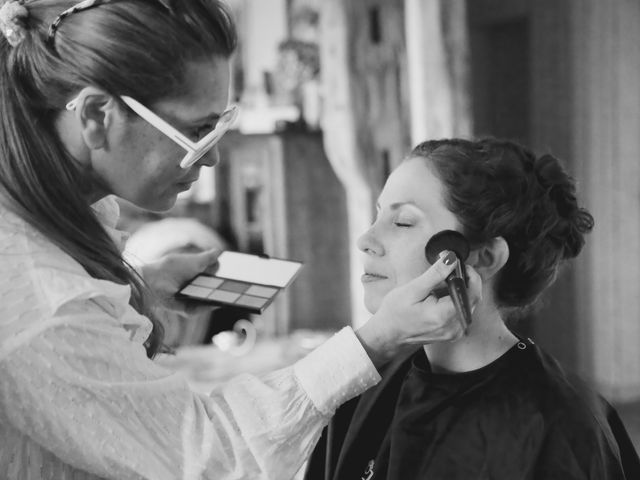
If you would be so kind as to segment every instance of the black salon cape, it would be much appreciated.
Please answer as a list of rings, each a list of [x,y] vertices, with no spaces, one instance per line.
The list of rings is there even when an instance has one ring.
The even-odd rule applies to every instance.
[[[521,341],[496,361],[476,371],[452,375],[432,374],[424,349],[390,364],[383,373],[383,379],[379,385],[342,406],[324,432],[308,464],[305,480],[555,480],[640,480],[640,462],[627,433],[614,409],[602,398],[576,379],[569,378],[554,360],[529,341]]]

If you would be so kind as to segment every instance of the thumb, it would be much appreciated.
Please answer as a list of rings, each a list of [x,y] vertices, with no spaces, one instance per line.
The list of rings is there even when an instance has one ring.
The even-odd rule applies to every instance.
[[[429,296],[437,285],[444,281],[447,277],[454,269],[458,261],[454,252],[450,251],[443,251],[440,255],[439,259],[421,275],[412,280],[405,285],[410,301],[417,302],[422,301]]]
[[[218,258],[222,252],[222,250],[217,248],[212,249],[208,250],[191,255],[192,263],[195,269],[199,271],[203,271],[216,263]]]

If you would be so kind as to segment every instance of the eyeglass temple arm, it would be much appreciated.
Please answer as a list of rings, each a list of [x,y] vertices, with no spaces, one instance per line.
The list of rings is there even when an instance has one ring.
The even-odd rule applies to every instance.
[[[121,96],[122,100],[136,113],[159,130],[179,144],[188,151],[197,151],[197,144],[193,142],[172,126],[156,115],[134,99],[127,96]]]

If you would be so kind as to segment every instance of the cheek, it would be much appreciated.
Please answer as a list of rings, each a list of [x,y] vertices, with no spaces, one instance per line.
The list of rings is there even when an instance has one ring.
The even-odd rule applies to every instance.
[[[402,285],[419,276],[425,272],[430,266],[424,254],[424,246],[420,243],[411,248],[405,248],[398,257],[395,262],[396,285]]]
[[[367,284],[364,293],[364,304],[366,308],[370,313],[374,314],[378,309],[385,296],[393,289],[399,286],[403,285],[417,277],[426,271],[429,265],[423,253],[424,244],[423,246],[420,238],[414,242],[408,242],[404,241],[399,243],[396,248],[391,247],[392,252],[387,252],[388,256],[387,259],[391,268],[388,271],[390,279],[384,281]]]
[[[141,152],[143,157],[139,159],[141,164],[140,169],[144,171],[144,176],[147,184],[162,189],[163,187],[176,182],[184,172],[178,165],[186,152],[168,138],[164,137],[153,142],[145,152]]]
[[[185,153],[185,151],[173,141],[161,132],[146,123],[142,123],[136,128],[127,133],[126,144],[130,146],[130,150],[137,158],[131,159],[150,173],[156,170],[163,171],[179,168],[179,164]]]
[[[149,205],[153,205],[158,202],[165,203],[168,197],[172,197],[174,201],[179,191],[176,183],[179,175],[171,169],[162,164],[151,162],[148,166],[143,175],[143,180],[139,182],[138,186],[139,190],[138,195],[141,201],[145,201]]]
[[[172,207],[179,191],[176,187],[176,183],[180,177],[182,171],[175,160],[175,154],[159,151],[149,151],[142,157],[137,159],[138,165],[130,171],[130,177],[124,180],[128,186],[129,200],[140,207],[156,211],[163,211]]]

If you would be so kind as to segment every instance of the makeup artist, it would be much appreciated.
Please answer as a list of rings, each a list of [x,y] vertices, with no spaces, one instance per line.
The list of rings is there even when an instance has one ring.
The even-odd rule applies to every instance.
[[[376,368],[407,345],[458,338],[462,332],[450,299],[435,300],[427,294],[453,270],[456,262],[441,259],[422,276],[394,291],[359,331],[346,328],[293,366],[259,378],[244,374],[206,396],[191,391],[184,378],[157,366],[151,359],[162,349],[162,331],[156,319],[159,298],[171,298],[181,284],[216,260],[216,253],[181,257],[143,269],[143,281],[121,257],[122,234],[115,229],[119,212],[113,194],[147,210],[162,211],[173,206],[178,193],[189,188],[204,167],[214,166],[219,158],[214,144],[232,123],[236,110],[228,105],[230,58],[236,44],[235,28],[224,6],[215,0],[122,0],[98,1],[31,0],[2,2],[0,10],[0,324],[0,475],[4,480],[31,479],[150,479],[291,479],[312,450],[323,427],[340,404],[380,381]],[[472,305],[481,292],[471,289]]]
[[[561,265],[579,254],[585,242],[584,237],[593,227],[593,218],[576,200],[574,184],[557,159],[549,155],[537,158],[529,150],[513,142],[492,139],[471,141],[453,139],[423,142],[390,175],[380,195],[377,219],[358,241],[364,257],[364,303],[374,317],[394,294],[394,289],[422,275],[429,265],[425,256],[425,244],[441,231],[454,230],[464,234],[470,246],[466,269],[471,279],[480,276],[483,294],[473,313],[465,336],[457,342],[429,343],[408,355],[401,355],[385,368],[382,383],[340,407],[311,458],[306,480],[415,480],[419,479],[440,480],[628,480],[640,478],[639,459],[617,414],[606,401],[577,381],[572,381],[555,360],[528,339],[516,336],[504,322],[534,304],[555,279]]]

